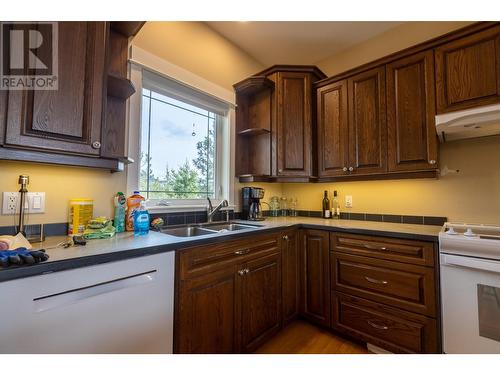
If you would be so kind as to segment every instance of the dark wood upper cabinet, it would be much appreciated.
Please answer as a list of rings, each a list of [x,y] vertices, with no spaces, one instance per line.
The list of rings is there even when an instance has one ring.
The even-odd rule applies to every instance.
[[[341,175],[345,175],[349,162],[349,134],[348,111],[348,92],[346,79],[322,87],[317,90],[317,120],[318,162],[318,173],[319,177],[328,177]]]
[[[319,230],[301,230],[301,237],[300,259],[301,265],[301,314],[309,320],[321,325],[326,326],[330,326],[330,287],[329,282],[330,278],[329,269],[329,236],[328,232]]]
[[[282,237],[281,247],[282,255],[282,295],[283,317],[283,324],[286,324],[292,321],[297,317],[299,312],[300,290],[300,271],[299,262],[300,258],[298,233],[294,230],[285,233]]]
[[[387,116],[388,138],[388,165],[389,171],[409,171],[431,169],[437,169],[438,153],[438,144],[435,126],[434,66],[433,61],[433,51],[429,50],[421,53],[400,59],[387,65]]]
[[[316,140],[315,127],[315,98],[312,83],[326,77],[319,69],[313,66],[285,65],[275,65],[234,85],[237,105],[236,114],[236,148],[241,151],[236,155],[235,171],[241,182],[260,181],[287,181],[304,182],[316,177],[316,158],[313,154]]]
[[[311,79],[309,74],[293,72],[278,72],[277,77],[277,88],[276,92],[277,104],[276,138],[277,150],[277,175],[289,177],[308,177],[312,175],[312,129],[311,98],[312,94]]]
[[[107,27],[106,22],[59,22],[58,57],[58,90],[49,90],[9,91],[8,96],[7,122],[5,136],[5,145],[87,155],[99,155],[101,143],[101,128],[103,104],[103,91]]]
[[[273,254],[250,261],[244,265],[243,269],[245,273],[241,278],[241,328],[242,342],[241,346],[243,352],[252,352],[266,340],[280,330],[281,326],[281,254],[278,252]]]
[[[437,113],[443,113],[494,103],[500,101],[500,25],[459,39],[440,46],[435,49],[436,89]]]
[[[386,172],[387,168],[386,156],[387,150],[386,102],[385,93],[385,67],[381,66],[356,75],[348,79],[349,113],[349,164],[348,168],[351,174],[366,174]]]

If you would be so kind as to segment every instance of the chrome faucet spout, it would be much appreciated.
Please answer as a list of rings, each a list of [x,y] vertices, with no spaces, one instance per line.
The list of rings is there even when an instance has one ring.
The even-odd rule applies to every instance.
[[[207,221],[212,223],[213,217],[222,207],[228,207],[228,202],[227,200],[223,200],[214,208],[210,199],[210,198],[207,197],[208,202],[207,211]]]

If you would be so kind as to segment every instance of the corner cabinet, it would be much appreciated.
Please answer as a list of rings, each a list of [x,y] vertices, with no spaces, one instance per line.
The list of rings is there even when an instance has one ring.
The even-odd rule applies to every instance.
[[[126,117],[126,100],[135,90],[126,76],[127,53],[130,34],[121,34],[117,31],[137,33],[144,22],[58,22],[58,90],[10,90],[0,95],[0,159],[102,168],[114,171],[122,170],[125,159]],[[124,29],[124,25],[134,26]],[[117,92],[121,93],[117,99]]]
[[[466,36],[437,47],[435,51],[436,85],[437,113],[445,113],[468,108],[500,102],[500,25]]]
[[[301,306],[300,311],[302,316],[308,320],[320,325],[327,327],[330,325],[330,291],[329,282],[330,278],[329,263],[329,234],[327,231],[306,229],[301,231],[300,266],[301,290]]]
[[[316,177],[316,159],[313,155],[316,137],[315,126],[315,100],[312,84],[326,76],[315,66],[298,66],[276,65],[234,85],[237,105],[236,112],[236,144],[239,151],[236,157],[236,174],[241,182],[258,181],[308,181]]]

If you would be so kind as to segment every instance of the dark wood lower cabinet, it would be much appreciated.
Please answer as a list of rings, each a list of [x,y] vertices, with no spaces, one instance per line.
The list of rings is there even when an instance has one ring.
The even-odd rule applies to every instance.
[[[330,278],[329,271],[329,235],[327,231],[315,230],[307,230],[301,231],[301,255],[300,259],[301,275],[301,315],[314,323],[326,326],[330,326],[330,291],[329,282]]]
[[[235,332],[237,321],[235,309],[237,286],[236,266],[233,266],[205,275],[183,281],[179,284],[180,292],[177,302],[178,306],[177,312],[178,318],[176,341],[176,351],[180,353],[232,353],[236,351]]]
[[[417,241],[307,229],[285,231],[265,234],[181,250],[177,255],[175,347],[176,353],[250,353],[281,330],[283,326],[299,317],[313,323],[370,343],[396,353],[435,353],[441,350],[438,331],[439,315],[436,279],[436,263],[433,244]]]
[[[337,292],[332,294],[332,306],[333,314],[332,327],[336,330],[381,347],[396,353],[438,353],[437,336],[437,327],[436,320],[422,315],[412,313],[367,300]]]
[[[283,317],[283,324],[285,325],[296,319],[299,313],[300,293],[300,277],[299,258],[300,254],[299,245],[300,242],[298,236],[297,231],[288,231],[282,237],[282,243],[281,247],[282,251],[282,295]]]
[[[241,297],[239,310],[241,310],[241,350],[244,352],[252,352],[261,344],[280,330],[281,326],[281,254],[278,252],[272,255],[256,259],[245,264],[243,269],[245,273],[241,277]]]

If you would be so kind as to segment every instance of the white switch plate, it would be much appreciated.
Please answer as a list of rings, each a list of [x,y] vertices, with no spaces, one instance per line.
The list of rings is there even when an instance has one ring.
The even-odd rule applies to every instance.
[[[353,202],[352,196],[351,195],[347,195],[346,197],[345,195],[345,207],[348,208],[352,208]]]
[[[26,213],[34,214],[39,213],[45,213],[45,192],[28,192],[25,205]],[[18,202],[20,194],[19,192],[3,192],[3,196],[2,215],[14,215],[19,213],[19,204]],[[34,208],[34,202],[39,204],[39,208]]]

